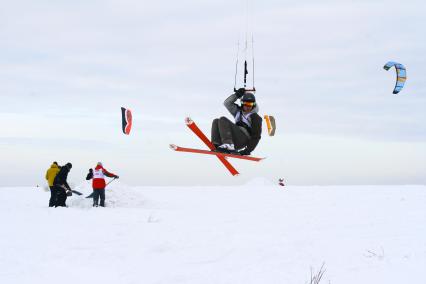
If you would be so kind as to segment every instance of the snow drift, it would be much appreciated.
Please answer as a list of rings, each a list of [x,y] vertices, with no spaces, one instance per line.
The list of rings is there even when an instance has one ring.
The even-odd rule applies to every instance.
[[[343,283],[348,284],[371,283],[420,283],[426,262],[426,230],[424,224],[426,213],[426,186],[279,187],[259,178],[244,186],[230,187],[129,187],[117,182],[106,190],[106,208],[92,208],[90,199],[82,198],[92,192],[88,182],[75,188],[84,193],[83,197],[73,196],[68,201],[69,208],[47,208],[49,194],[40,188],[0,188],[0,219],[2,224],[0,242],[0,283],[57,283],[59,278],[61,283],[215,283],[307,283],[310,277],[310,270],[317,271],[323,264],[326,270],[321,283]]]

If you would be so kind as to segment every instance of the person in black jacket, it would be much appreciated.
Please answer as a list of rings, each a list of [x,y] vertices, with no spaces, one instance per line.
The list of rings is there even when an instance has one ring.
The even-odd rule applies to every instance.
[[[93,177],[93,169],[91,168],[90,167],[89,172],[86,177],[86,180],[91,180]]]
[[[262,119],[258,114],[259,108],[253,93],[242,88],[240,88],[233,94],[224,101],[224,105],[233,116],[235,120],[235,124],[226,117],[222,117],[213,120],[211,132],[211,139],[217,151],[227,153],[245,155],[250,155],[251,153],[256,147],[261,138],[262,126]],[[235,103],[239,98],[241,103],[240,105]]]
[[[68,173],[72,167],[72,163],[68,163],[64,166],[62,166],[60,170],[56,176],[54,180],[54,185],[57,196],[55,207],[66,207],[66,200],[68,195],[71,195],[71,189],[67,182]]]
[[[90,168],[88,173],[86,177],[86,180],[91,180],[93,177],[93,170],[94,169]],[[94,190],[93,190],[91,194],[85,198],[93,198],[95,193]]]

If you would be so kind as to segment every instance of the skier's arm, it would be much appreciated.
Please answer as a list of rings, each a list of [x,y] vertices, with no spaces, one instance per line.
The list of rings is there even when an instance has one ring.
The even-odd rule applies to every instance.
[[[235,103],[238,99],[237,95],[235,93],[230,96],[224,101],[224,105],[231,114],[235,117],[239,110],[239,106],[236,104]]]
[[[104,176],[105,175],[108,177],[113,178],[117,178],[118,176],[112,173],[107,171],[106,169],[103,169]]]
[[[49,176],[48,177],[48,172],[47,170],[45,177],[46,180],[48,180]]]
[[[251,137],[247,145],[246,151],[249,153],[250,153],[255,149],[261,138],[262,126],[262,119],[257,115],[255,116],[253,116],[252,121],[251,133]]]
[[[66,170],[63,175],[63,185],[69,190],[71,190],[71,188],[67,182],[68,173]]]

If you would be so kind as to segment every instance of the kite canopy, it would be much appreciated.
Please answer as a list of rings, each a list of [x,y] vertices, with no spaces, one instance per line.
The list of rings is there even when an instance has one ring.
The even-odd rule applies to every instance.
[[[132,124],[132,114],[130,110],[123,107],[121,107],[122,117],[122,130],[124,134],[129,135],[131,130]]]
[[[267,125],[268,133],[269,136],[274,136],[276,128],[275,118],[273,116],[269,115],[264,115],[264,118]]]
[[[390,61],[386,63],[387,64],[383,67],[387,72],[391,67],[395,66],[397,78],[396,76],[396,83],[393,92],[393,94],[397,94],[401,91],[404,86],[407,77],[406,74],[406,68],[401,64],[396,62]]]

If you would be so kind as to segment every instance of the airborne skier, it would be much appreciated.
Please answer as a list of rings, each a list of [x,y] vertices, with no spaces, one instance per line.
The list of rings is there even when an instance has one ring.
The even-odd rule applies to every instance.
[[[240,174],[226,158],[236,158],[254,161],[258,162],[264,159],[250,156],[241,156],[244,155],[250,155],[250,153],[257,145],[260,139],[261,131],[261,125],[262,121],[260,117],[256,112],[255,101],[254,95],[251,93],[245,94],[245,89],[241,89],[232,95],[225,101],[225,105],[229,104],[232,111],[236,110],[235,114],[237,123],[241,120],[246,125],[242,131],[239,126],[234,124],[226,118],[222,117],[213,121],[212,134],[217,133],[216,140],[212,140],[217,144],[213,144],[199,128],[191,118],[187,117],[184,121],[188,127],[211,151],[181,147],[174,144],[170,144],[170,148],[174,151],[216,155],[217,157],[233,176]],[[230,146],[220,147],[219,138],[222,142],[222,137],[227,137],[224,135],[222,136],[221,130],[228,131],[229,135]],[[233,103],[239,98],[244,104],[242,108]],[[241,151],[235,151],[235,145],[243,148],[236,148]],[[239,141],[234,143],[238,134]],[[233,147],[233,151],[227,148]],[[244,116],[244,118],[237,118],[240,116]]]
[[[248,37],[249,33],[247,24],[245,35],[244,59],[243,88],[236,89],[239,64],[239,53],[240,49],[238,41],[237,55],[235,67],[234,86],[234,93],[225,100],[224,105],[234,118],[235,123],[223,116],[213,120],[211,130],[211,141],[206,136],[191,118],[187,117],[185,121],[187,126],[211,151],[191,148],[181,147],[174,144],[170,144],[171,149],[178,152],[185,152],[202,154],[215,155],[233,176],[240,174],[227,159],[230,158],[249,160],[258,162],[264,159],[251,156],[251,152],[255,149],[261,139],[262,125],[262,119],[258,114],[259,109],[256,103],[256,99],[254,95],[255,90],[254,69],[254,53],[253,49],[254,41],[253,34],[251,42],[252,72],[251,76],[252,84],[247,90],[247,81],[248,69],[247,54],[249,49],[248,42]],[[269,135],[273,135],[275,129],[271,123],[271,127],[268,126]],[[240,104],[235,103],[239,100]],[[248,15],[246,21],[248,24]]]
[[[256,147],[261,138],[262,126],[262,119],[258,114],[259,107],[257,106],[254,94],[250,91],[245,90],[245,88],[240,88],[223,102],[227,109],[233,116],[235,120],[235,124],[226,117],[222,117],[213,120],[211,132],[211,140],[218,152],[245,155],[250,155],[251,153]],[[241,105],[234,103],[240,98]]]

